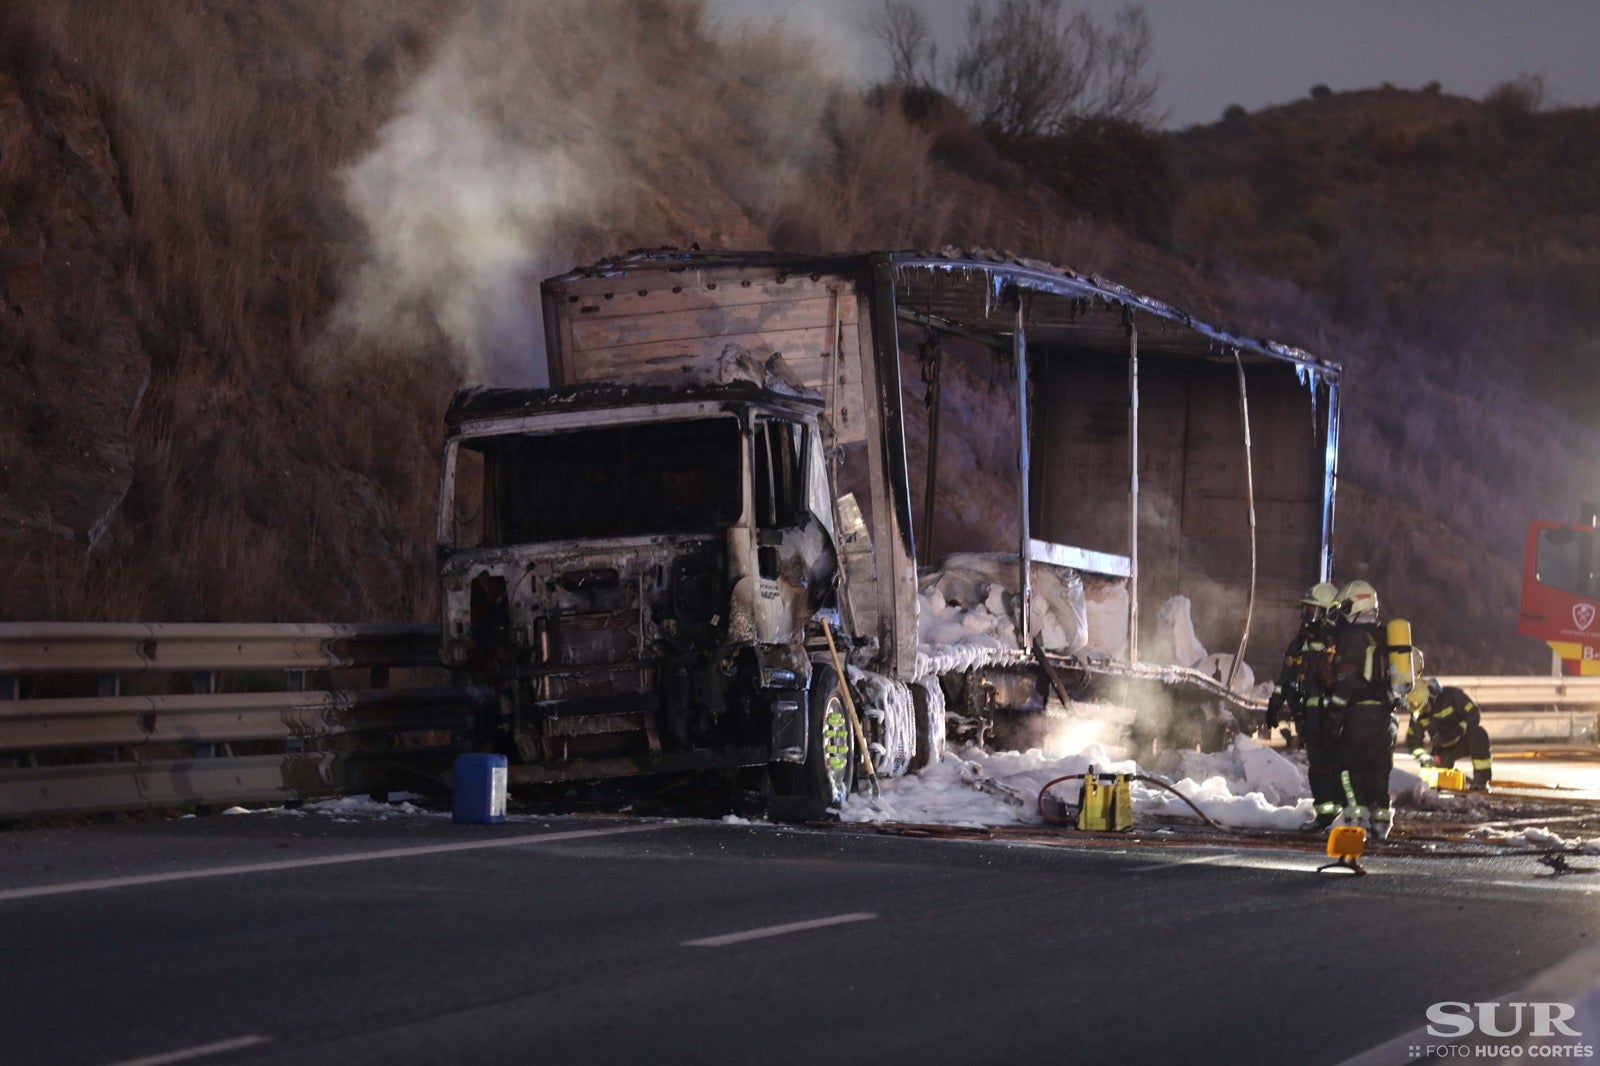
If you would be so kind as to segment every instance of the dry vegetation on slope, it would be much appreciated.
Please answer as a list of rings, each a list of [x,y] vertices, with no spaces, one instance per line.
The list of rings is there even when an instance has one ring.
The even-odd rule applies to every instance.
[[[1342,554],[1439,635],[1444,670],[1541,665],[1537,646],[1508,654],[1516,547],[1507,539],[1525,516],[1568,513],[1591,429],[1543,415],[1538,394],[1480,370],[1491,348],[1441,344],[1430,325],[1348,314],[1347,303],[1419,312],[1453,276],[1411,271],[1457,248],[1444,224],[1414,250],[1394,243],[1382,218],[1320,240],[1274,184],[1278,171],[1306,176],[1370,143],[1364,190],[1383,188],[1405,136],[1371,131],[1383,108],[1322,147],[1266,137],[1270,114],[1195,132],[1169,146],[1189,181],[1187,198],[1145,212],[1168,185],[1154,184],[1131,209],[1070,163],[1090,157],[1139,169],[1113,137],[1004,155],[948,109],[914,121],[828,82],[806,48],[769,32],[713,32],[689,0],[357,3],[154,0],[130,7],[15,0],[0,10],[0,618],[355,619],[430,616],[436,442],[444,400],[463,377],[525,378],[530,324],[519,295],[542,274],[624,247],[661,244],[806,248],[992,245],[1113,277],[1220,323],[1279,338],[1347,362],[1348,382]],[[1380,281],[1370,261],[1339,271],[1354,246],[1388,265],[1372,303],[1335,283]],[[1458,240],[1492,276],[1500,246],[1469,233]],[[1136,224],[1148,241],[1069,207],[1061,195]],[[1478,302],[1470,309],[1530,345],[1544,340]],[[1555,256],[1562,230],[1512,247],[1513,256]],[[1470,118],[1481,105],[1436,99]],[[1260,154],[1242,169],[1228,152]]]
[[[1481,103],[1424,90],[1332,94],[1316,88],[1307,100],[1186,132],[1175,139],[1175,154],[1189,187],[1176,212],[1174,248],[1226,288],[1233,310],[1253,328],[1293,338],[1344,361],[1347,372],[1338,550],[1342,574],[1370,573],[1393,607],[1427,624],[1440,669],[1454,672],[1541,671],[1549,664],[1544,646],[1514,635],[1523,538],[1530,518],[1569,519],[1597,490],[1600,306],[1600,109],[1540,112],[1536,81],[1505,85]],[[1261,275],[1282,278],[1281,286],[1264,285]]]
[[[216,618],[375,617],[422,608],[429,551],[419,534],[432,497],[418,462],[436,433],[438,396],[457,376],[439,350],[405,361],[362,352],[330,374],[311,354],[361,237],[338,195],[334,175],[368,143],[395,92],[412,74],[441,16],[436,4],[394,8],[381,23],[354,4],[144,4],[132,6],[8,4],[0,18],[5,94],[3,300],[0,329],[0,424],[23,427],[23,439],[8,447],[0,503],[0,569],[7,617]]]

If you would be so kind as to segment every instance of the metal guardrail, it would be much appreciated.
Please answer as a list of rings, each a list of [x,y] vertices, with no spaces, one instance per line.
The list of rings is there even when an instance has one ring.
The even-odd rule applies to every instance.
[[[300,670],[349,667],[437,665],[440,634],[438,625],[388,624],[278,624],[0,623],[0,675],[59,673],[134,673],[148,670],[197,671],[271,669]]]
[[[463,729],[469,726],[473,694],[457,688],[442,687],[425,689],[161,695],[42,699],[0,701],[0,752],[26,752],[49,748],[132,746],[156,743],[211,743],[332,736],[350,733]]]
[[[247,803],[279,804],[344,794],[362,794],[397,787],[411,770],[419,780],[432,776],[441,755],[437,750],[381,752],[317,752],[234,757],[129,761],[20,768],[0,771],[0,816],[8,818],[64,816]]]
[[[144,624],[0,623],[0,821],[34,816],[307,799],[381,787],[397,771],[437,768],[454,746],[397,749],[394,739],[403,734],[463,733],[490,696],[485,690],[452,687],[385,689],[389,668],[437,666],[440,632],[433,624]],[[1600,678],[1448,676],[1440,682],[1463,688],[1485,709],[1485,723],[1499,739],[1593,743],[1600,734]],[[1254,710],[1260,705],[1202,674],[1181,668],[1061,661],[1091,676],[1160,682]],[[21,678],[71,674],[97,676],[98,697],[22,698]],[[156,671],[190,673],[195,693],[172,695],[120,695],[122,677]],[[217,672],[284,670],[285,692],[216,693]],[[306,671],[370,668],[375,688],[301,692]],[[281,745],[280,751],[233,755],[234,744]]]
[[[1482,723],[1494,743],[1561,744],[1586,747],[1600,744],[1600,678],[1440,675],[1440,684],[1462,688],[1482,707]],[[1158,682],[1169,692],[1187,690],[1192,696],[1225,701],[1237,711],[1254,712],[1264,710],[1266,702],[1226,690],[1220,682],[1192,669],[1172,666],[1091,661],[1084,664],[1070,657],[1050,657],[1059,668],[1077,670],[1087,678]]]
[[[302,691],[307,670],[370,668],[375,686],[385,685],[390,668],[438,667],[439,627],[431,625],[278,625],[0,623],[0,821],[34,816],[307,799],[378,787],[395,769],[410,769],[456,750],[453,745],[403,749],[394,743],[402,734],[465,733],[488,695],[481,690],[453,687]],[[99,697],[22,698],[21,678],[68,674],[95,676]],[[189,672],[195,693],[121,696],[122,677],[152,671]],[[224,693],[215,691],[218,672],[284,670],[285,691]],[[249,743],[255,751],[235,756],[235,743]]]
[[[1578,747],[1595,746],[1600,740],[1600,716],[1594,711],[1557,710],[1512,711],[1484,710],[1481,714],[1481,723],[1495,745],[1512,744],[1550,744]]]
[[[1461,688],[1482,708],[1516,707],[1585,708],[1600,709],[1600,677],[1571,677],[1561,676],[1535,677],[1454,675],[1437,677],[1442,685]]]
[[[1438,677],[1442,685],[1462,688],[1480,707],[1483,726],[1495,744],[1558,744],[1587,747],[1600,743],[1600,677],[1459,675]]]

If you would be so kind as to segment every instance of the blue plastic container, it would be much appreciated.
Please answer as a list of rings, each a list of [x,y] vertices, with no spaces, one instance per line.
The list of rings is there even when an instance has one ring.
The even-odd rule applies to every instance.
[[[508,772],[506,756],[493,754],[462,754],[454,761],[453,822],[461,824],[496,824],[505,822]]]

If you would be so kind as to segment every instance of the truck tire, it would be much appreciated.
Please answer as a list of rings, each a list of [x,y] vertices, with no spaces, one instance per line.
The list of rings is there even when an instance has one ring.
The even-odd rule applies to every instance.
[[[842,683],[832,666],[818,665],[813,670],[808,697],[808,722],[807,755],[804,764],[772,764],[771,773],[775,794],[769,813],[777,820],[800,822],[823,819],[830,808],[841,808],[853,789],[857,750],[844,702]]]

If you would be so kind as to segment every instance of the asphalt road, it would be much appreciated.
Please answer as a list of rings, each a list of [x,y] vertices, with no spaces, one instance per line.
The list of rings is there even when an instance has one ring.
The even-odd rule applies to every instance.
[[[1314,875],[1307,853],[1176,848],[1065,847],[893,837],[841,830],[607,818],[526,818],[498,827],[464,827],[434,816],[354,821],[258,814],[13,833],[0,837],[0,1063],[20,1063],[747,1063],[1338,1063],[1423,1025],[1429,1003],[1494,999],[1600,938],[1600,878],[1554,878],[1529,859],[1373,859],[1371,876]]]

